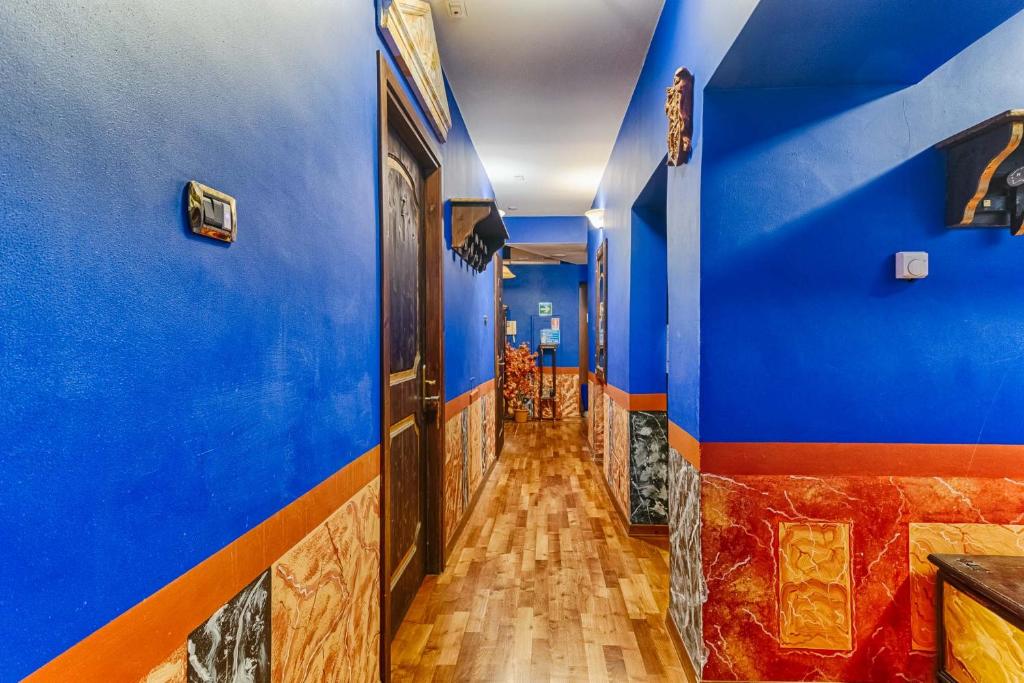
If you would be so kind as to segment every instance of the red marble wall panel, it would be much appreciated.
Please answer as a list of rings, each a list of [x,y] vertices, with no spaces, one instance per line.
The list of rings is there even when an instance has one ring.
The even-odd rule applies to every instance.
[[[968,479],[925,477],[892,477],[725,476],[702,474],[703,561],[710,597],[704,608],[704,638],[710,654],[704,673],[704,680],[933,681],[934,654],[912,648],[912,596],[910,576],[910,524],[921,523],[1011,525],[1024,521],[1024,483],[1008,479]],[[852,649],[835,648],[837,642],[825,642],[835,649],[793,648],[783,641],[780,613],[780,528],[781,524],[848,525],[852,622]],[[843,532],[831,534],[838,544],[847,542]]]

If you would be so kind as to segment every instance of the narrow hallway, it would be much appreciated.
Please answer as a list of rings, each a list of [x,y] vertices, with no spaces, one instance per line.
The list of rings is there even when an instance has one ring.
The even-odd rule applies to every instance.
[[[668,601],[668,552],[625,535],[587,448],[583,420],[566,420],[556,423],[508,424],[506,448],[443,574],[426,578],[392,645],[392,681],[506,681],[686,680],[663,621]]]

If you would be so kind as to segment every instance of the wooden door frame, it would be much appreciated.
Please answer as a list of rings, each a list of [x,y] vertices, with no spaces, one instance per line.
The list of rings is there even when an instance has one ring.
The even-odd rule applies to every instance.
[[[589,334],[589,289],[587,281],[579,282],[578,322],[579,366],[579,389],[578,393],[579,407],[579,414],[583,416],[583,387],[588,384]],[[588,409],[591,398],[588,390]]]
[[[391,271],[384,251],[386,223],[388,134],[391,129],[400,137],[421,165],[424,178],[423,234],[425,318],[423,326],[423,372],[438,383],[430,389],[439,397],[432,420],[428,410],[425,422],[427,516],[425,565],[427,573],[438,573],[443,565],[444,548],[442,527],[445,384],[444,367],[443,224],[442,177],[440,156],[406,93],[398,76],[390,66],[382,52],[378,51],[378,222],[381,310],[381,345],[380,534],[380,674],[383,681],[390,680],[391,613],[390,518],[389,512],[391,407],[390,402],[390,353],[389,284]]]
[[[495,382],[494,424],[495,436],[495,461],[500,457],[504,442],[504,430],[505,407],[504,396],[497,390],[504,387],[503,382],[499,381],[499,374],[504,372],[503,364],[499,361],[506,340],[505,331],[505,318],[503,312],[503,296],[504,262],[501,250],[494,255],[494,310],[495,344],[494,372]]]
[[[607,251],[608,243],[606,238],[601,240],[595,259],[595,313],[596,317],[595,332],[595,376],[599,384],[607,385],[608,347],[608,299],[609,283],[608,272],[609,268]],[[597,361],[602,350],[604,363],[600,366]],[[603,288],[601,284],[601,270],[598,266],[603,266]]]

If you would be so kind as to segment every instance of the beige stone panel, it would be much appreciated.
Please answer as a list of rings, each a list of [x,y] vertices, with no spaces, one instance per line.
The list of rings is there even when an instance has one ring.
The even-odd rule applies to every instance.
[[[379,582],[380,562],[379,481],[377,477],[272,566],[272,655],[273,679],[282,683],[375,682],[379,677]]]
[[[929,554],[960,554],[1024,556],[1024,525],[913,523],[909,525],[909,564],[911,596],[911,641],[913,649],[919,651],[935,651],[935,600],[936,568],[927,559]]]
[[[478,399],[472,403],[468,409],[468,456],[467,460],[469,493],[471,499],[481,482],[482,474],[482,401]]]
[[[840,650],[852,650],[851,560],[849,525],[838,523],[800,523],[782,522],[779,526],[779,607],[780,645],[785,648]]]
[[[447,420],[445,438],[444,483],[443,500],[445,543],[450,541],[460,521],[463,510],[462,483],[463,476],[462,429],[462,414],[461,412]]]
[[[184,643],[169,656],[169,657],[151,670],[147,676],[140,680],[140,683],[186,683],[187,663],[186,647]]]

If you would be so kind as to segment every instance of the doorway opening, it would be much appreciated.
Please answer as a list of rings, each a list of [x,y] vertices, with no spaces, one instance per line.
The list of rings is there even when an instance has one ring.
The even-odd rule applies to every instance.
[[[441,533],[442,466],[444,435],[443,299],[442,258],[443,227],[440,159],[396,75],[382,55],[378,53],[379,99],[379,198],[381,301],[381,679],[390,678],[390,644],[427,573],[439,573],[443,559],[443,541]]]
[[[668,294],[667,229],[666,215],[667,203],[667,167],[663,162],[653,174],[632,207],[630,307],[630,388],[637,393],[665,394],[667,390],[668,362],[667,344],[668,336]]]

